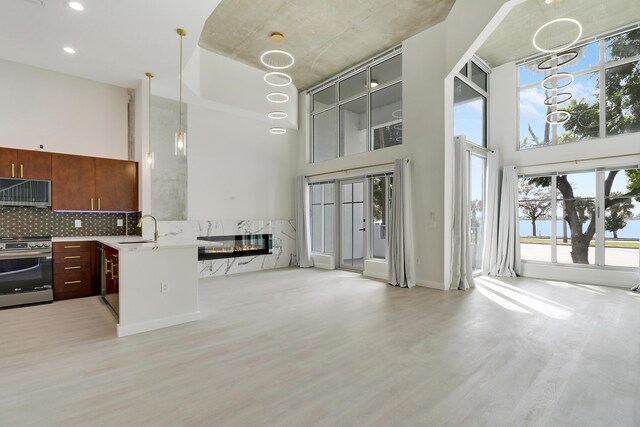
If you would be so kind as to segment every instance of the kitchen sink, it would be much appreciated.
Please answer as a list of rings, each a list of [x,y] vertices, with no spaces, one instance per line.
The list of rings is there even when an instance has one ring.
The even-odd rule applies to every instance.
[[[130,241],[118,242],[118,244],[134,244],[151,243],[156,243],[152,240],[141,240],[137,241]]]

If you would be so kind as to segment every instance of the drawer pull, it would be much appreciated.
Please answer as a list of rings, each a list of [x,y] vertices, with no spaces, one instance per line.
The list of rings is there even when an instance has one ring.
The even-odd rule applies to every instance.
[[[73,281],[65,281],[64,284],[66,285],[73,284],[77,284],[82,283],[81,280],[77,280]]]
[[[64,259],[77,259],[82,257],[79,255],[75,255],[77,256],[65,256]]]
[[[64,267],[65,270],[79,269],[82,267],[80,266],[72,266],[68,267]]]
[[[79,248],[82,246],[80,245],[65,245],[64,248],[67,249],[75,248]]]

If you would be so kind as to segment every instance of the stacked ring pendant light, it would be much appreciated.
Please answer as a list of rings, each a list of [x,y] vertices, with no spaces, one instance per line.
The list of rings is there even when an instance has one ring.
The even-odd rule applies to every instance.
[[[292,80],[291,76],[283,71],[293,66],[295,59],[291,54],[283,50],[274,49],[264,52],[260,57],[260,61],[263,65],[272,70],[265,73],[263,78],[266,84],[277,89],[267,94],[266,98],[270,103],[279,104],[287,103],[290,99],[287,94],[276,90],[292,84]],[[274,110],[268,113],[268,118],[274,120],[281,120],[287,118],[288,114],[284,111],[278,110]],[[281,43],[284,41],[284,36],[280,33],[271,33],[270,38],[272,42]],[[284,127],[276,126],[269,129],[270,134],[284,134],[288,131]]]
[[[567,51],[577,43],[582,36],[583,29],[581,24],[576,20],[572,18],[556,18],[542,25],[535,33],[532,41],[535,48],[541,52],[551,54],[540,62],[537,66],[538,70],[548,74],[541,83],[541,87],[546,91],[552,93],[544,98],[543,105],[549,109],[554,109],[546,114],[545,120],[548,124],[557,125],[563,124],[571,118],[571,113],[560,105],[569,102],[572,98],[572,93],[566,89],[574,82],[574,75],[570,73],[557,71],[561,68],[572,64],[577,60],[579,55],[577,51],[573,50]],[[561,23],[567,23],[571,24],[577,28],[577,35],[568,43],[562,46],[555,48],[541,46],[538,39],[542,31],[552,26]]]

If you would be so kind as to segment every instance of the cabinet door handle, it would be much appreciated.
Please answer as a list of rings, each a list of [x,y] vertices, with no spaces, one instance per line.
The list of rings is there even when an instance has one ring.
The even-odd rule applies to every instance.
[[[11,174],[12,178],[15,178],[15,165],[13,162],[11,165]]]
[[[82,257],[79,255],[75,255],[77,256],[65,256],[64,259],[77,259]]]
[[[64,284],[66,285],[73,284],[77,284],[81,283],[81,280],[77,280],[73,281],[65,281]]]
[[[65,245],[64,248],[67,249],[75,248],[79,248],[82,246],[78,245]]]
[[[24,168],[22,163],[20,166],[20,177],[23,178],[24,176]]]
[[[95,199],[91,198],[91,210],[94,210],[94,200]]]
[[[80,266],[71,266],[69,267],[64,267],[65,270],[68,270],[79,269],[82,267]]]
[[[96,210],[101,210],[101,200],[99,197],[97,200],[98,205],[98,209]]]

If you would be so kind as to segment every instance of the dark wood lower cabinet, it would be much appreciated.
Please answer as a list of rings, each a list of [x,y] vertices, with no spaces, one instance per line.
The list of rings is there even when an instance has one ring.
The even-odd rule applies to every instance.
[[[100,294],[97,270],[97,257],[95,247],[95,242],[85,241],[78,242],[54,242],[53,247],[54,269],[54,300],[60,300],[84,297],[96,295]]]

